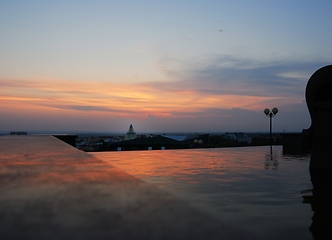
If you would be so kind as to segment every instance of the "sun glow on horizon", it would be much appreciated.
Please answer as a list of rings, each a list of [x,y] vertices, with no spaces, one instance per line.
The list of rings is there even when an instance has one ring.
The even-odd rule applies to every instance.
[[[218,85],[203,86],[183,86],[184,81],[132,83],[120,83],[93,81],[79,81],[58,79],[34,80],[8,80],[0,79],[1,92],[0,101],[2,124],[0,129],[39,130],[48,130],[59,129],[63,131],[69,130],[80,131],[80,129],[101,131],[109,129],[120,130],[132,122],[142,131],[196,131],[195,129],[210,131],[214,129],[225,128],[227,132],[232,129],[261,129],[262,123],[265,119],[259,117],[263,109],[267,107],[278,107],[284,114],[289,108],[295,113],[304,104],[302,99],[297,96],[259,95],[253,95],[258,88],[246,88],[247,92],[243,91],[229,91],[225,88]]]
[[[243,108],[249,110],[260,110],[264,104],[273,98],[278,101],[275,97],[224,94],[220,95],[214,94],[198,94],[197,90],[183,90],[173,91],[157,87],[148,83],[146,84],[141,83],[137,84],[97,82],[81,82],[65,80],[39,81],[20,81],[0,80],[0,84],[3,86],[0,107],[8,109],[28,109],[32,112],[42,108],[47,111],[53,109],[64,109],[72,111],[88,111],[109,113],[114,116],[142,116],[146,117],[148,114],[165,117],[170,116],[174,113],[198,113],[210,108],[221,109]]]

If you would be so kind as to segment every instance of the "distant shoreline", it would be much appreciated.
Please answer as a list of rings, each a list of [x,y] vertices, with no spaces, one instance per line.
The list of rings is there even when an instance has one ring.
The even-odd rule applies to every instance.
[[[63,135],[74,134],[80,136],[94,136],[92,137],[101,136],[110,136],[114,135],[119,136],[126,135],[126,133],[122,131],[120,132],[95,132],[75,131],[23,131],[28,133],[26,134],[29,135],[46,135],[65,134]],[[156,135],[184,135],[199,134],[220,135],[224,134],[228,132],[235,133],[244,133],[250,135],[269,135],[269,132],[253,132],[247,131],[249,132],[241,131],[225,131],[223,132],[148,132],[136,133],[139,135],[151,135],[149,134]],[[290,134],[299,134],[302,132],[300,131],[295,131],[293,132],[273,132],[273,135]],[[9,135],[11,131],[0,131],[0,136]],[[17,132],[19,131],[14,131]]]

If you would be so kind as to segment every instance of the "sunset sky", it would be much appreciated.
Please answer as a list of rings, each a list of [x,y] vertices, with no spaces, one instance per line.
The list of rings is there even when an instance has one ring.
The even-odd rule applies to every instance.
[[[295,132],[309,127],[311,122],[306,105],[304,94],[307,81],[316,70],[332,63],[331,0],[314,1],[310,0],[279,1],[237,0],[192,0],[162,1],[68,0],[46,1],[38,0],[16,0],[10,1],[0,0],[0,132],[13,131],[116,132],[126,132],[131,123],[137,132],[220,132],[239,131],[252,132],[257,131],[268,132],[270,122],[263,112],[265,108],[279,107],[279,112],[273,120],[274,131]]]

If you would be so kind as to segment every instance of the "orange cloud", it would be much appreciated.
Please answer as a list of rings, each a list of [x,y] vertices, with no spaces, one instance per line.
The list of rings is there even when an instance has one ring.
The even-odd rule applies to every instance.
[[[240,108],[255,110],[260,110],[266,107],[268,102],[273,98],[265,96],[230,95],[211,93],[203,93],[193,88],[181,89],[176,89],[176,83],[172,83],[170,88],[164,87],[165,83],[162,85],[147,83],[138,83],[134,84],[124,83],[94,82],[63,80],[0,80],[1,91],[0,102],[0,107],[9,111],[17,110],[35,112],[42,111],[55,112],[64,111],[76,114],[79,112],[99,112],[99,114],[110,115],[116,117],[123,117],[134,116],[140,118],[145,118],[149,114],[166,117],[171,116],[175,113],[185,113],[200,112],[208,108],[219,108],[223,109]],[[282,103],[284,101],[275,97],[272,100]]]

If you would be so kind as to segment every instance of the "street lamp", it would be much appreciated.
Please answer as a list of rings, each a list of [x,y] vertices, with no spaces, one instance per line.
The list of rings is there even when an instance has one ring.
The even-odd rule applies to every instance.
[[[272,147],[272,119],[278,112],[278,108],[274,107],[276,108],[274,108],[270,111],[271,110],[267,108],[265,109],[264,110],[264,114],[265,112],[266,116],[270,118],[270,144]]]

